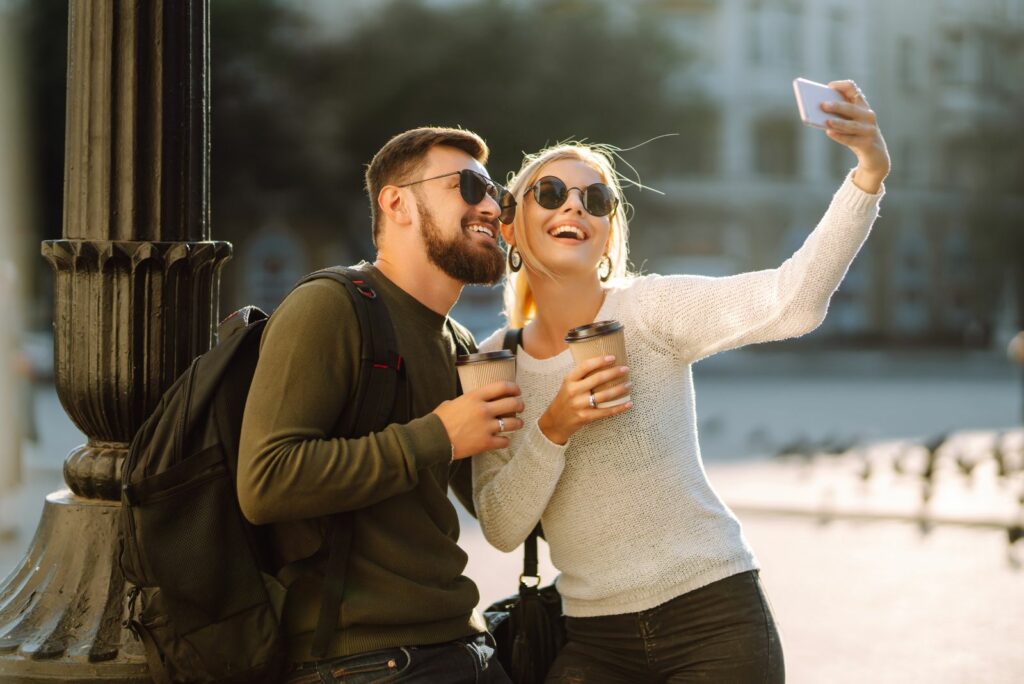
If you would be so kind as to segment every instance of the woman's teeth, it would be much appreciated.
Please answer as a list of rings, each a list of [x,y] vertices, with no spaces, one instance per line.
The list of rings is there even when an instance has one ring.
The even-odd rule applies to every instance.
[[[581,241],[586,239],[584,232],[576,226],[565,225],[563,226],[558,226],[549,231],[549,235],[550,235],[556,238],[573,238]]]

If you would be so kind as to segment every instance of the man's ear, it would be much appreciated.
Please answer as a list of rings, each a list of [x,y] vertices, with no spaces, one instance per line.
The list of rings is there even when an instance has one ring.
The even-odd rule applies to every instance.
[[[515,246],[513,224],[509,224],[499,223],[501,232],[505,242],[510,246]]]
[[[381,211],[388,217],[389,221],[401,225],[410,225],[413,221],[413,217],[410,205],[406,200],[406,194],[402,193],[400,188],[392,185],[387,185],[382,188],[379,193],[377,199],[378,205]]]

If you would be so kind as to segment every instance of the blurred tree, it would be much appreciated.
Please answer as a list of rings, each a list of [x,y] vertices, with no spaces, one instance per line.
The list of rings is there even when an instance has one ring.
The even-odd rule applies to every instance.
[[[312,242],[340,243],[350,254],[372,256],[362,174],[373,153],[395,133],[420,125],[458,125],[482,133],[492,149],[490,172],[500,180],[519,166],[523,153],[573,136],[627,147],[681,127],[677,96],[666,85],[682,58],[674,42],[643,13],[618,13],[612,2],[482,0],[441,5],[414,0],[383,2],[368,18],[335,39],[313,25],[317,16],[285,0],[211,0],[211,140],[213,236],[243,245],[248,233],[271,219],[312,232]],[[67,10],[66,0],[34,0],[24,4],[32,53],[33,93],[41,192],[40,238],[60,235]],[[651,169],[644,160],[683,148],[672,137],[629,154],[642,170]]]
[[[310,30],[309,17],[283,2],[272,0],[211,0],[211,91],[213,232],[219,239],[244,240],[246,233],[271,217],[285,218],[294,223],[319,222],[335,223],[339,208],[333,189],[335,170],[330,155],[324,155],[325,144],[309,126],[309,115],[326,105],[320,86],[304,76],[309,64],[317,61],[317,56],[301,37]]]
[[[483,134],[492,151],[489,170],[500,181],[520,166],[523,153],[572,137],[627,147],[678,128],[674,98],[667,91],[667,81],[682,58],[676,45],[648,19],[615,20],[608,5],[567,0],[529,3],[492,0],[438,7],[411,0],[398,0],[388,4],[344,42],[333,48],[319,65],[318,73],[305,75],[323,84],[324,96],[332,101],[328,111],[337,114],[331,148],[344,153],[344,162],[338,169],[337,188],[350,198],[347,218],[363,236],[367,209],[360,189],[363,166],[392,134],[419,125],[461,126]],[[642,160],[650,149],[642,149],[630,155],[632,161]]]

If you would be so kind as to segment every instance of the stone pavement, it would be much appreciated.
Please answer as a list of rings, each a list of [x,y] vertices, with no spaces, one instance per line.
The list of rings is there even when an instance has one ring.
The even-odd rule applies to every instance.
[[[886,441],[839,455],[816,454],[708,468],[711,482],[738,515],[762,566],[762,574],[783,636],[790,682],[997,683],[1024,682],[1024,571],[1024,540],[1009,544],[1024,522],[1024,430],[1004,432],[964,432],[951,435],[933,454],[916,442]]]
[[[762,573],[784,641],[790,683],[846,682],[956,684],[1024,682],[1024,571],[1020,570],[1024,541],[1009,547],[1007,529],[1021,519],[1019,497],[1024,491],[1024,430],[989,432],[957,432],[932,456],[918,443],[899,440],[878,441],[832,456],[811,444],[793,445],[804,455],[707,466],[711,482],[737,513],[762,566]],[[45,494],[62,486],[58,467],[67,448],[83,441],[74,430],[44,435],[47,456],[28,455],[26,472],[29,482],[15,495],[0,503],[17,516],[20,537],[0,543],[0,579],[21,560],[38,522]],[[462,544],[470,556],[466,573],[481,587],[481,606],[514,592],[521,567],[521,550],[506,554],[489,547],[475,522],[463,512]],[[556,575],[541,544],[541,573],[546,584]]]
[[[896,440],[873,444],[838,455],[815,454],[707,467],[711,482],[737,514],[762,567],[762,574],[784,642],[789,682],[798,684],[843,683],[1002,684],[1024,682],[1024,547],[1024,540],[1010,546],[1007,530],[1022,522],[1020,497],[1024,492],[1024,431],[954,433],[932,457],[919,443]],[[480,584],[483,605],[513,591],[521,562],[521,551],[505,555],[489,547],[475,522],[465,515],[462,542],[471,557],[467,573]],[[547,583],[555,574],[542,544],[541,573]],[[991,449],[998,443],[1003,464],[1003,477]]]

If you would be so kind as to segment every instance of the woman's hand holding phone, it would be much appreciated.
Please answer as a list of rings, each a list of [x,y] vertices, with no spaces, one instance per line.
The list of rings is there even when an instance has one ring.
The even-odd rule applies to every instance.
[[[835,141],[851,149],[857,157],[858,165],[854,173],[853,182],[862,190],[869,193],[877,193],[890,169],[890,160],[886,144],[877,123],[877,118],[862,92],[852,80],[831,81],[827,86],[841,95],[842,101],[829,101],[816,105],[830,116],[824,120],[826,134]],[[803,117],[806,122],[812,115],[808,112]]]

